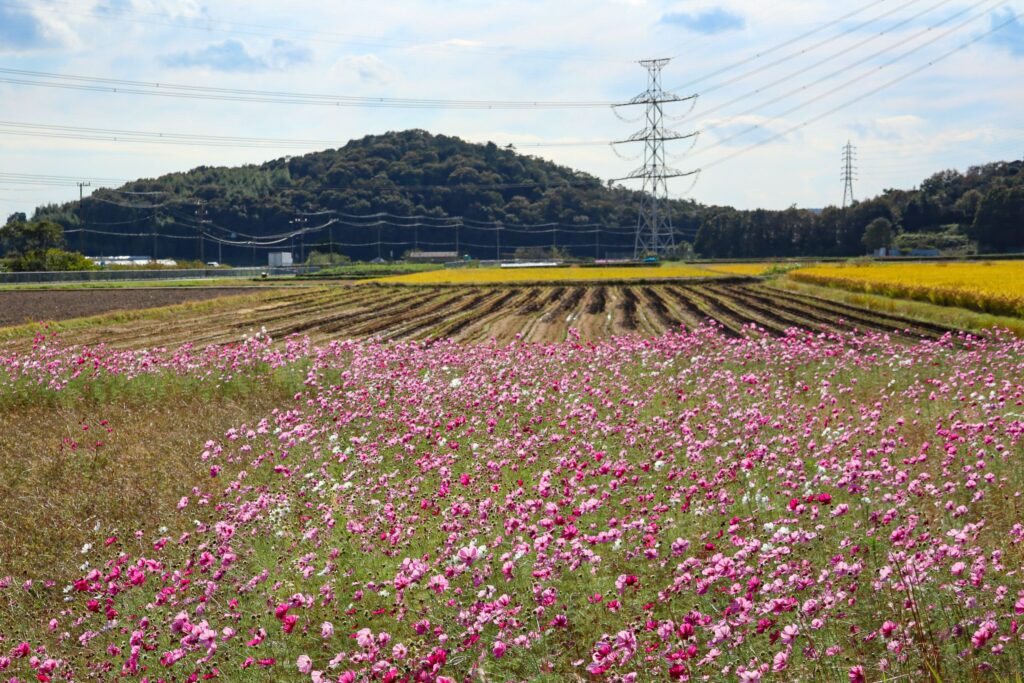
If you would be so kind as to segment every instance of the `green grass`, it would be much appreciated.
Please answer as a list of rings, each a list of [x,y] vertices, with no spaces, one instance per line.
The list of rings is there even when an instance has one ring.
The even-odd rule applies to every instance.
[[[442,264],[420,263],[409,263],[399,262],[388,264],[359,263],[328,267],[314,273],[297,276],[297,279],[362,279],[402,275],[437,270],[443,268]]]
[[[0,511],[0,567],[13,576],[35,576],[43,567],[50,578],[72,579],[84,557],[76,550],[95,538],[94,526],[126,538],[136,529],[156,530],[164,525],[185,532],[191,519],[175,514],[175,503],[192,487],[210,479],[209,466],[198,457],[206,439],[240,423],[256,421],[289,402],[302,387],[308,363],[298,363],[283,368],[251,367],[222,382],[205,381],[167,371],[130,380],[117,376],[72,381],[62,393],[26,384],[5,388],[0,397],[0,422],[19,425],[19,429],[0,430],[0,494],[7,503]],[[0,603],[0,624],[7,618]],[[44,607],[28,603],[28,611]]]

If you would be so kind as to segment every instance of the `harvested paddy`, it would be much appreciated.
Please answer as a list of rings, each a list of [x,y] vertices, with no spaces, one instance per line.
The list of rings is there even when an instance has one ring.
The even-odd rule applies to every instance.
[[[423,286],[410,287],[375,284],[356,286],[293,288],[285,290],[198,290],[163,292],[182,298],[192,294],[210,297],[240,294],[194,306],[187,305],[143,311],[126,319],[99,317],[74,329],[75,342],[133,348],[191,343],[197,345],[231,343],[261,330],[277,339],[297,334],[308,335],[317,342],[353,338],[376,338],[388,340],[449,338],[467,342],[525,340],[545,343],[565,339],[573,329],[589,340],[630,333],[652,336],[713,321],[729,336],[750,335],[782,336],[794,328],[816,332],[836,332],[856,329],[886,332],[897,331],[932,339],[954,329],[792,292],[784,292],[760,282],[724,278],[712,281],[631,284],[606,282],[592,284]],[[107,292],[47,292],[34,294],[54,298],[45,304],[56,307],[69,300],[81,307],[55,311],[54,320],[68,319],[78,310],[94,312],[119,308],[119,301],[107,301]],[[140,307],[149,300],[122,289],[116,293]],[[97,297],[100,301],[79,304],[80,297]]]

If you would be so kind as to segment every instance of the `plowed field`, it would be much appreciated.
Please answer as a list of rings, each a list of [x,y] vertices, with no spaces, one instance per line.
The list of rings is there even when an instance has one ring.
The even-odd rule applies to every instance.
[[[817,331],[867,330],[908,332],[922,337],[937,337],[950,329],[891,315],[880,314],[817,297],[780,291],[755,281],[714,282],[635,285],[470,286],[404,287],[371,285],[267,291],[227,299],[202,310],[165,311],[157,318],[115,322],[74,330],[74,341],[85,344],[103,343],[121,347],[232,342],[261,329],[277,339],[292,334],[306,334],[317,341],[356,337],[391,339],[451,338],[472,342],[521,338],[531,341],[564,340],[572,327],[588,340],[626,333],[657,335],[667,330],[714,321],[730,336],[757,334],[780,336],[793,327]]]
[[[0,290],[0,327],[44,320],[62,320],[105,313],[118,310],[134,310],[164,306],[190,301],[200,301],[253,291],[252,287],[163,287],[159,288],[87,289],[68,290],[50,289]]]

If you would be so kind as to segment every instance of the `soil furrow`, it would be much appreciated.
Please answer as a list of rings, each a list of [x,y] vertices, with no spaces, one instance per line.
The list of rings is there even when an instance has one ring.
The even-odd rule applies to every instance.
[[[487,333],[490,328],[489,323],[493,318],[502,314],[508,306],[509,302],[523,293],[514,289],[509,289],[499,297],[481,306],[479,311],[468,311],[465,315],[461,316],[451,325],[443,330],[443,336],[457,339],[463,331],[472,328],[481,328],[486,339],[490,337]],[[442,336],[440,334],[431,336]]]
[[[619,309],[621,314],[622,325],[625,330],[632,331],[636,331],[639,326],[637,311],[637,299],[636,295],[630,287],[622,287],[623,298],[619,305]]]
[[[586,313],[589,315],[599,315],[604,313],[606,304],[606,290],[604,286],[597,286],[592,289],[591,296],[586,307]]]
[[[752,323],[761,328],[768,334],[775,336],[784,336],[789,326],[772,311],[744,305],[734,297],[730,295],[723,296],[707,287],[700,287],[700,292],[716,303],[720,308],[730,312],[736,317],[744,321],[747,325],[749,331],[749,324]]]
[[[641,289],[642,294],[649,304],[655,315],[666,330],[676,331],[680,328],[681,321],[672,314],[665,302],[657,292],[651,286],[646,286]]]
[[[722,296],[732,296],[747,307],[789,322],[795,326],[810,330],[841,331],[835,319],[824,318],[802,308],[789,305],[763,297],[758,296],[745,289],[737,288],[723,292],[718,290]]]
[[[938,336],[948,333],[957,333],[956,329],[940,325],[886,313],[875,312],[870,310],[832,301],[812,295],[791,293],[784,290],[759,285],[752,288],[767,297],[789,301],[797,305],[813,307],[822,313],[871,326],[884,331],[912,329]]]
[[[457,315],[467,310],[471,310],[490,295],[490,292],[481,293],[475,288],[456,294],[439,304],[432,304],[422,311],[408,324],[403,327],[394,327],[386,325],[381,328],[383,338],[388,340],[417,338],[420,332],[437,326],[439,320],[445,320],[451,315]]]
[[[744,327],[745,319],[736,317],[730,310],[724,308],[717,302],[711,299],[694,287],[686,287],[685,296],[689,302],[699,310],[704,317],[717,323],[725,334],[736,337],[745,336],[745,331]]]

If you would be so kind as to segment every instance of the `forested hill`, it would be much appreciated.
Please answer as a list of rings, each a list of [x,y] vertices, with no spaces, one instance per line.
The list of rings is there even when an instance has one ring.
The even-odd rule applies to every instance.
[[[460,251],[486,258],[525,245],[567,248],[589,255],[631,251],[639,195],[636,191],[608,187],[596,178],[547,161],[489,144],[472,144],[456,138],[412,130],[364,137],[340,148],[235,168],[206,167],[133,182],[115,190],[99,189],[84,201],[80,211],[86,232],[73,232],[80,227],[77,202],[39,208],[35,218],[54,220],[69,230],[67,246],[93,254],[151,254],[155,246],[159,256],[198,258],[198,226],[203,226],[205,259],[217,258],[219,245],[224,260],[233,263],[264,262],[266,250],[325,251],[333,241],[336,250],[356,259],[397,256],[417,246],[425,250],[452,250],[458,237]],[[696,204],[677,201],[672,203],[675,224],[692,236],[696,233]],[[272,245],[281,235],[301,228],[307,234]],[[332,218],[336,221],[328,228],[315,230]],[[499,221],[504,235],[495,235]],[[464,222],[437,219],[460,217]]]
[[[615,256],[631,254],[640,193],[617,186],[610,188],[594,177],[517,151],[414,130],[363,137],[340,148],[235,168],[203,167],[96,191],[82,203],[80,220],[77,202],[39,207],[34,218],[53,220],[66,228],[68,247],[92,255],[136,255],[225,261],[233,264],[266,263],[266,251],[293,251],[295,258],[332,249],[354,259],[397,258],[410,249],[458,251],[483,259],[510,253],[518,247],[559,247],[581,256]],[[948,251],[1003,251],[1024,248],[1024,163],[1015,161],[936,173],[911,190],[891,190],[846,209],[749,211],[672,201],[673,221],[679,242],[689,242],[704,257],[741,258],[801,256],[855,256],[880,243],[905,249],[935,247]],[[867,239],[865,228],[878,218],[884,220]]]

